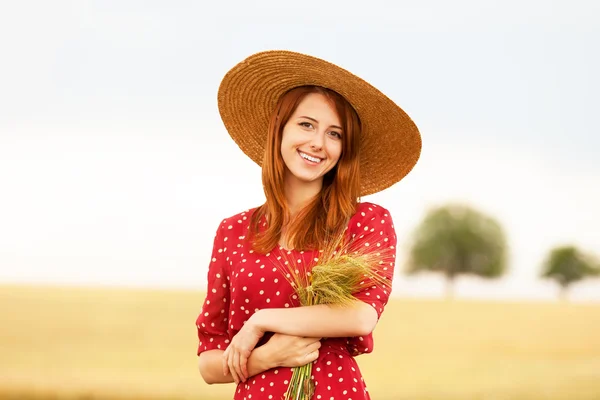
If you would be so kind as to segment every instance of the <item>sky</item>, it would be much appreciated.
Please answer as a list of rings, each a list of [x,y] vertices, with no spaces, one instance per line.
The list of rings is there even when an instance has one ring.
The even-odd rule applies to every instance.
[[[235,64],[259,50],[284,49],[306,53],[334,62],[373,84],[402,107],[415,120],[423,139],[422,155],[414,170],[403,181],[384,191],[364,198],[390,209],[400,241],[394,295],[436,297],[443,293],[443,280],[435,275],[403,276],[401,271],[412,233],[429,209],[451,202],[464,202],[497,219],[505,230],[510,248],[508,275],[494,283],[466,277],[458,280],[455,295],[466,298],[554,300],[558,291],[554,283],[537,279],[543,261],[551,247],[570,243],[600,257],[600,121],[597,116],[600,105],[600,3],[593,1],[340,1],[239,1],[203,2],[181,1],[34,1],[0,2],[0,282],[204,289],[213,236],[221,219],[264,202],[259,167],[247,159],[226,133],[218,113],[216,95],[221,78]],[[570,296],[576,301],[600,301],[600,280],[591,280],[575,285]]]

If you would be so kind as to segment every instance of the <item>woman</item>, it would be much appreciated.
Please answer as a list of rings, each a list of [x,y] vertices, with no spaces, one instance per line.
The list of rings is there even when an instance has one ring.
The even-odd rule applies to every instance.
[[[387,209],[371,203],[359,202],[359,197],[382,190],[401,180],[414,166],[420,154],[421,140],[416,126],[400,108],[374,87],[343,69],[320,59],[288,51],[269,51],[253,55],[230,70],[221,83],[218,96],[220,113],[228,132],[243,151],[261,167],[266,204],[223,220],[216,234],[208,276],[208,290],[204,305],[196,322],[199,340],[199,370],[207,383],[238,383],[234,399],[281,399],[287,390],[293,367],[313,362],[314,398],[368,399],[369,395],[354,357],[373,350],[372,332],[388,300],[390,289],[374,285],[354,294],[356,300],[350,308],[321,305],[300,307],[293,288],[280,271],[283,260],[293,259],[297,268],[306,274],[319,261],[320,251],[330,239],[342,235],[350,242],[354,241],[377,250],[395,252],[396,237],[391,217]]]

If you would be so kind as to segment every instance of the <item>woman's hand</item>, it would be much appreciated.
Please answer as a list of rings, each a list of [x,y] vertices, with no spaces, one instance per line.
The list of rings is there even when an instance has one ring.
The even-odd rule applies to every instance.
[[[264,335],[264,331],[260,329],[258,325],[254,323],[251,317],[243,326],[241,330],[233,337],[229,345],[223,354],[223,372],[225,376],[230,372],[236,384],[243,382],[248,378],[247,363],[251,353],[260,339]]]
[[[319,338],[305,338],[301,337],[275,333],[263,347],[267,357],[269,359],[268,363],[272,368],[279,367],[300,367],[316,360],[319,355],[319,350],[321,343]]]

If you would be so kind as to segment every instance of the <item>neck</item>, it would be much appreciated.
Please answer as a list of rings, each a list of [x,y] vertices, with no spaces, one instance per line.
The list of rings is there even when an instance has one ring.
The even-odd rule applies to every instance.
[[[287,174],[285,182],[285,195],[287,203],[291,216],[295,215],[321,191],[323,180],[321,179],[311,182],[305,182],[299,180],[291,174]]]

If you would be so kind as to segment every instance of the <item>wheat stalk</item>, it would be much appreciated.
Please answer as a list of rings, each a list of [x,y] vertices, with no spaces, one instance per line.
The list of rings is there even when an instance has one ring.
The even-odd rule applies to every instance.
[[[284,255],[284,262],[279,266],[281,271],[294,289],[301,305],[306,306],[325,304],[344,307],[352,305],[356,300],[354,294],[366,288],[376,286],[389,287],[392,278],[390,264],[392,254],[389,249],[375,250],[369,248],[369,240],[363,236],[349,243],[344,238],[343,234],[336,239],[329,242],[322,251],[317,264],[313,266],[312,270],[304,273],[297,263]],[[312,372],[312,362],[303,366],[295,368],[284,398],[286,400],[310,400],[314,392],[314,384],[311,378]]]

